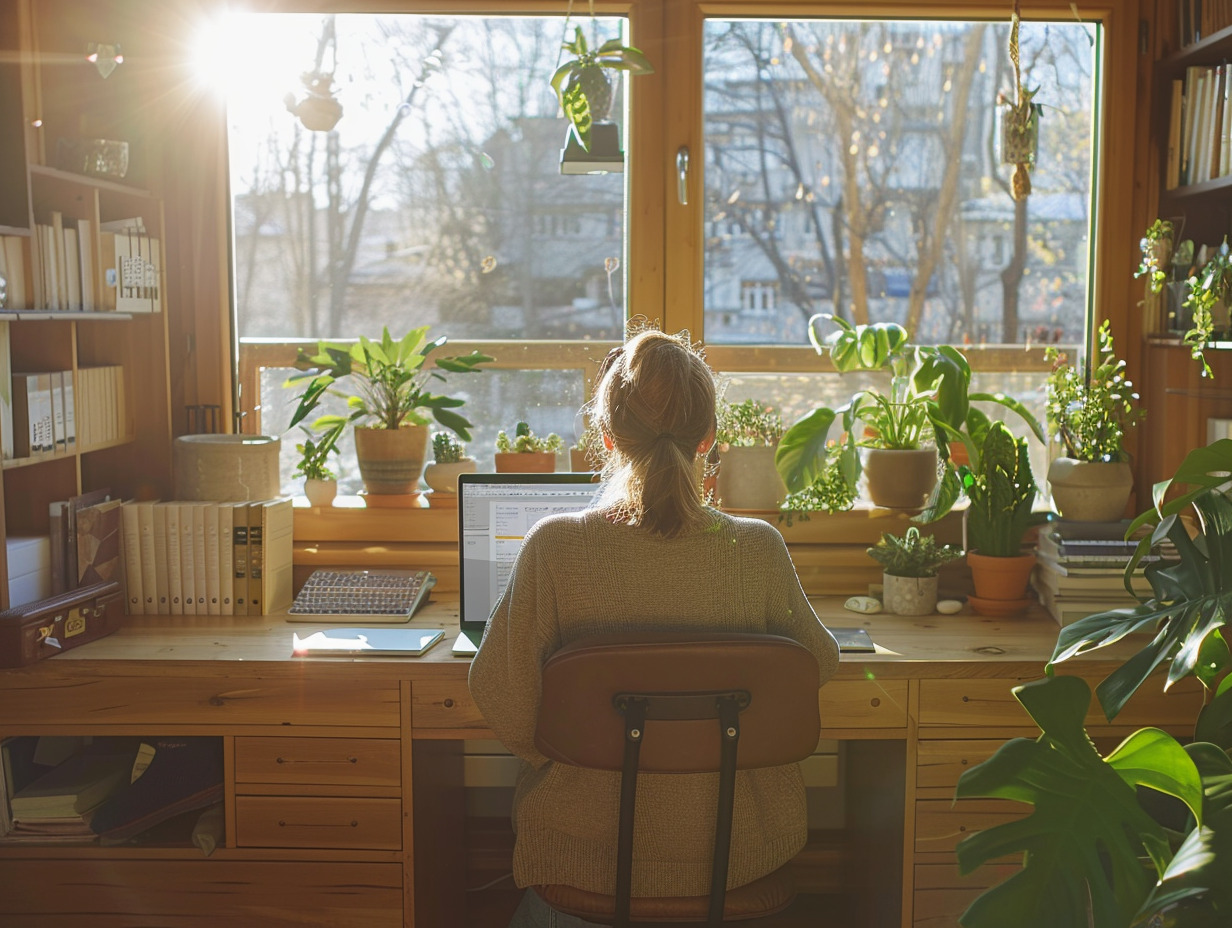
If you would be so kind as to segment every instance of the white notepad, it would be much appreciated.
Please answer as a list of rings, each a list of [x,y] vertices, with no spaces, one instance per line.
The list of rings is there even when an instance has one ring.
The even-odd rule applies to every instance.
[[[435,628],[344,627],[318,631],[303,638],[293,632],[292,653],[294,657],[342,656],[419,656],[443,637],[444,629]]]

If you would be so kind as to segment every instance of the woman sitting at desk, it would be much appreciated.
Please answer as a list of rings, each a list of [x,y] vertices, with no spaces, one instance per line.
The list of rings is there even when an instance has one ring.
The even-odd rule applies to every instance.
[[[701,462],[714,440],[716,398],[713,374],[686,336],[645,330],[605,360],[592,412],[609,453],[604,469],[605,487],[590,510],[544,518],[528,532],[469,674],[470,693],[494,732],[523,762],[514,797],[514,877],[519,887],[558,883],[608,895],[614,891],[619,773],[557,765],[535,750],[534,735],[541,690],[541,667],[554,651],[582,637],[637,629],[772,633],[796,639],[816,654],[823,683],[838,667],[838,647],[807,602],[781,535],[765,521],[733,517],[703,505],[698,490]],[[707,895],[709,888],[717,773],[639,777],[638,818],[661,825],[636,831],[632,891],[634,896]],[[781,867],[803,847],[807,834],[805,795],[799,767],[794,765],[738,773],[728,886],[742,886]],[[516,926],[548,925],[554,912],[530,889],[513,921]],[[554,924],[588,924],[574,918]]]

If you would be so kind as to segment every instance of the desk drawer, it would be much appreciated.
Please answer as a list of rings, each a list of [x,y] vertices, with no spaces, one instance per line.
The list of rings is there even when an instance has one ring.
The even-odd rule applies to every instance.
[[[872,680],[850,681],[828,681],[819,691],[819,701],[823,733],[848,729],[882,729],[905,728],[907,721],[907,680],[878,681]]]
[[[919,726],[1033,727],[1033,721],[1010,690],[1022,681],[1005,679],[993,680],[966,680],[922,680],[920,686]],[[1191,679],[1182,681],[1168,693],[1163,692],[1161,678],[1152,678],[1143,685],[1112,724],[1120,728],[1134,728],[1149,725],[1180,733],[1190,732],[1202,702],[1201,686]],[[1091,706],[1084,721],[1088,728],[1109,727],[1093,691]]]
[[[993,863],[978,868],[971,874],[960,877],[956,863],[917,864],[914,868],[915,878],[913,900],[912,928],[955,928],[959,918],[971,903],[986,889],[1001,882],[1020,869],[1018,863]]]
[[[960,775],[991,757],[1005,742],[1001,740],[920,740],[917,749],[916,789],[940,789],[951,797]]]
[[[968,799],[955,802],[948,800],[922,800],[915,803],[916,824],[915,831],[915,853],[952,853],[959,842],[969,834],[990,828],[995,825],[1025,817],[1032,811],[1033,806],[1008,800]]]
[[[239,847],[397,850],[401,848],[402,815],[400,799],[238,796],[236,800],[236,842]]]
[[[400,741],[392,739],[356,739],[285,737],[236,737],[235,742],[235,779],[237,784],[308,785],[401,786]]]
[[[482,715],[471,699],[466,679],[453,679],[441,681],[431,680],[422,681],[416,680],[411,686],[412,716],[412,727],[416,729],[464,729],[487,730],[488,726]]]

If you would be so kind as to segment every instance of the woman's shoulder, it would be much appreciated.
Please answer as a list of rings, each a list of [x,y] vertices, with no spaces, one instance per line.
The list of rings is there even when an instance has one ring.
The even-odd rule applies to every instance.
[[[778,550],[785,549],[785,543],[781,534],[771,523],[763,519],[734,515],[718,510],[712,510],[714,521],[712,531],[716,531],[735,541],[759,550]]]
[[[584,511],[551,514],[540,519],[526,532],[522,545],[552,545],[573,543],[582,532],[588,511]]]

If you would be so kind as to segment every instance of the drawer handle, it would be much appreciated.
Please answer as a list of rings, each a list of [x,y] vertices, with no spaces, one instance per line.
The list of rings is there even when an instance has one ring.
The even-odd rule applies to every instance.
[[[334,764],[351,764],[353,765],[358,763],[358,758],[353,756],[342,759],[330,760],[317,760],[309,762],[315,765]],[[289,764],[293,764],[301,762],[291,758],[286,758],[278,756],[275,761],[277,765]]]
[[[328,823],[313,822],[305,823],[289,823],[284,820],[278,820],[278,827],[288,827],[311,828],[315,827],[328,828],[334,828],[338,826]],[[358,821],[353,819],[350,823],[350,827],[354,828],[358,827]]]
[[[443,702],[444,708],[453,708],[454,704],[454,700],[451,698],[446,698]]]

